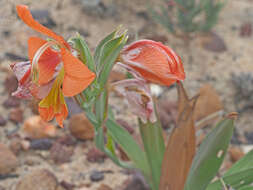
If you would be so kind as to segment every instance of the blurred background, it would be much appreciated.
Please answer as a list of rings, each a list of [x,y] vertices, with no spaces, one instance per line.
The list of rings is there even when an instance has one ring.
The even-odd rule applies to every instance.
[[[252,46],[253,42],[252,28],[253,20],[253,0],[247,0],[143,0],[130,1],[116,0],[0,0],[0,145],[0,190],[30,190],[34,190],[37,184],[43,182],[45,186],[44,190],[84,190],[88,189],[101,190],[121,189],[128,190],[147,190],[146,185],[141,176],[133,171],[127,171],[117,167],[102,153],[97,150],[92,142],[94,131],[71,98],[67,100],[71,114],[69,120],[65,122],[65,129],[60,129],[53,123],[49,124],[45,123],[37,116],[36,101],[21,101],[9,95],[17,88],[17,81],[10,70],[9,65],[14,62],[28,60],[27,53],[27,39],[31,36],[42,36],[29,28],[16,16],[15,4],[25,4],[29,6],[34,17],[41,23],[67,39],[79,32],[84,37],[92,52],[101,39],[120,25],[128,31],[129,39],[128,44],[138,39],[150,39],[164,43],[174,49],[182,58],[186,74],[185,86],[190,96],[200,94],[195,115],[196,124],[198,128],[198,144],[211,127],[223,113],[235,111],[240,114],[236,122],[236,129],[229,152],[223,168],[227,168],[253,147],[253,50]],[[152,90],[158,97],[159,111],[164,131],[167,136],[175,123],[176,113],[176,90],[174,86],[167,88],[153,85]],[[118,96],[113,93],[110,102],[118,116],[118,121],[138,139],[138,133],[135,127],[134,116],[127,108],[127,104]],[[125,74],[115,69],[111,76],[111,81],[116,81],[125,78]],[[127,156],[119,148],[119,154],[122,158],[127,160]]]

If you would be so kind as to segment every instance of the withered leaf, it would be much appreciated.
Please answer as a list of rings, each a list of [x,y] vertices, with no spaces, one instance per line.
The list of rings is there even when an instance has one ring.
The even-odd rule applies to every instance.
[[[193,158],[195,154],[195,144],[196,140],[195,136],[195,132],[193,116],[193,112],[195,104],[197,98],[189,99],[183,87],[182,83],[178,82],[177,88],[178,90],[178,114],[177,125],[172,132],[167,145],[162,165],[161,177],[159,190],[183,190],[186,179],[192,163]]]

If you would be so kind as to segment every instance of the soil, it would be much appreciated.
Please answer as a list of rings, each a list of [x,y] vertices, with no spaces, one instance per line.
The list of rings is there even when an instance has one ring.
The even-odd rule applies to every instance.
[[[229,0],[221,13],[217,25],[213,28],[213,32],[219,36],[224,42],[226,46],[226,50],[222,52],[213,52],[205,49],[202,44],[205,39],[202,35],[196,35],[187,47],[183,40],[176,38],[170,34],[161,26],[152,21],[150,17],[147,13],[147,0],[132,1],[114,0],[104,0],[102,4],[89,8],[80,0],[45,0],[41,1],[23,0],[1,0],[0,5],[0,97],[0,115],[7,120],[7,124],[0,128],[0,142],[9,146],[12,140],[11,136],[14,134],[22,135],[22,123],[15,123],[8,120],[11,109],[4,107],[3,103],[9,96],[4,87],[4,82],[6,77],[11,75],[9,66],[13,61],[27,60],[27,39],[31,36],[41,36],[29,28],[16,16],[15,9],[15,4],[27,4],[32,10],[36,11],[41,10],[48,11],[49,16],[46,16],[46,23],[56,32],[63,35],[66,40],[77,32],[83,35],[88,43],[91,50],[93,51],[99,41],[118,26],[122,24],[124,29],[128,29],[129,38],[129,42],[133,41],[137,35],[139,39],[148,38],[161,38],[179,54],[183,61],[186,74],[185,86],[191,96],[195,95],[203,84],[211,84],[218,93],[224,105],[225,112],[240,111],[240,115],[236,123],[237,132],[242,135],[253,133],[253,125],[252,108],[239,110],[237,106],[238,101],[246,101],[246,104],[252,104],[252,98],[240,100],[236,99],[238,87],[233,83],[234,75],[240,76],[243,73],[250,73],[253,79],[253,58],[252,53],[253,35],[245,36],[241,36],[241,26],[246,23],[253,23],[253,0]],[[120,168],[116,166],[108,159],[101,163],[92,163],[86,160],[87,151],[95,145],[92,141],[79,141],[74,147],[74,152],[72,156],[71,161],[63,164],[55,164],[50,158],[49,151],[24,151],[17,155],[20,164],[14,173],[17,177],[10,177],[3,180],[0,177],[0,186],[8,190],[14,190],[17,182],[21,180],[23,176],[34,170],[41,168],[45,168],[53,172],[59,181],[65,181],[76,186],[76,188],[81,190],[81,186],[96,190],[101,184],[105,184],[114,189],[121,189],[122,184],[125,180],[129,179],[129,175]],[[127,104],[118,96],[112,95],[110,102],[113,106],[114,110],[118,115],[117,117],[123,119],[131,124],[131,126],[136,126],[135,117],[127,108]],[[176,88],[171,88],[167,89],[163,87],[160,98],[165,98],[171,101],[176,101]],[[95,170],[111,172],[104,172],[105,177],[102,181],[96,182],[92,182],[88,176]],[[21,107],[24,111],[24,118],[28,118],[33,114],[27,101],[22,101]],[[69,134],[67,129],[57,129],[58,136]],[[28,160],[32,160],[35,164],[27,164]],[[65,126],[69,123],[66,121]]]

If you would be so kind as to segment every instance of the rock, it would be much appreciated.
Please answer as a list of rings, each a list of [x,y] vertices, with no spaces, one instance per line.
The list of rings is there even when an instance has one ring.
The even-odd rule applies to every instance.
[[[199,92],[199,96],[197,101],[196,104],[194,115],[194,121],[197,121],[198,125],[198,127],[205,126],[208,124],[210,124],[217,120],[221,116],[223,108],[223,105],[221,101],[219,96],[215,90],[211,85],[207,84],[206,84],[200,88]],[[201,119],[202,121],[198,123]],[[209,119],[207,118],[210,117]]]
[[[87,156],[87,160],[90,162],[97,162],[102,163],[106,157],[105,153],[104,153],[98,149],[96,148],[92,148],[88,151]]]
[[[56,130],[55,126],[52,125],[46,122],[39,116],[33,116],[27,119],[26,119],[23,125],[23,130],[26,136],[32,139],[38,139],[54,137],[56,136]]]
[[[240,28],[240,36],[243,37],[250,37],[252,34],[252,24],[248,22],[247,23],[243,23]]]
[[[77,144],[77,142],[75,138],[69,135],[67,135],[65,136],[59,137],[57,140],[57,142],[63,145],[69,146],[73,146]]]
[[[16,138],[12,139],[10,144],[9,147],[14,154],[17,155],[21,152],[22,148],[21,139],[19,138]]]
[[[209,34],[202,39],[202,44],[203,48],[209,51],[211,51],[217,53],[221,53],[227,50],[227,48],[223,39],[217,34],[213,32],[210,32]]]
[[[23,109],[19,108],[14,108],[10,111],[9,116],[9,120],[15,123],[21,123],[23,120]]]
[[[43,139],[35,139],[31,140],[30,145],[30,149],[39,150],[48,150],[52,147],[53,141],[50,139],[47,138]]]
[[[4,144],[0,144],[0,175],[8,174],[9,173],[15,169],[18,165],[18,160],[17,158],[10,149],[5,146]]]
[[[65,181],[61,181],[60,183],[60,187],[61,185],[64,189],[65,190],[74,190],[75,187],[76,186]]]
[[[74,115],[70,118],[69,125],[69,129],[71,134],[75,137],[80,140],[92,140],[94,137],[94,127],[92,125],[83,113],[81,113],[79,114]]]
[[[91,172],[93,173],[90,174],[90,180],[94,182],[96,182],[100,181],[104,179],[104,175],[103,172],[102,172],[95,170]]]
[[[65,162],[70,162],[71,160],[71,158],[74,152],[72,147],[65,146],[57,142],[55,142],[51,148],[50,151],[50,156],[53,161],[58,164],[67,163]]]
[[[8,92],[9,95],[16,90],[18,86],[18,82],[16,76],[13,74],[9,74],[5,79],[4,84],[6,92]]]
[[[20,105],[20,100],[12,96],[9,96],[11,97],[7,97],[9,98],[3,102],[3,106],[6,108],[8,108],[19,107]]]
[[[45,169],[38,169],[40,170],[36,170],[30,173],[21,179],[18,183],[16,187],[16,190],[56,190],[56,189],[58,185],[57,179],[54,175],[54,174],[49,171]]]
[[[0,126],[5,126],[7,122],[5,118],[4,117],[0,115]]]
[[[136,173],[138,174],[134,174],[131,180],[127,180],[123,183],[123,187],[120,189],[127,190],[150,190],[150,188],[149,188],[147,183],[146,183],[144,178],[140,174]]]
[[[234,163],[241,159],[244,155],[244,152],[238,147],[232,146],[234,147],[230,147],[228,151],[232,162]]]
[[[112,190],[112,188],[105,184],[101,184],[97,189],[98,190]]]
[[[22,140],[21,143],[22,149],[26,151],[30,149],[30,142],[27,140]]]

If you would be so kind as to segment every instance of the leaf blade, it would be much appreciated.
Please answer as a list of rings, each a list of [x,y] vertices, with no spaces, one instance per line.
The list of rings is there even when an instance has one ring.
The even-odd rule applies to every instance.
[[[210,182],[218,171],[223,161],[234,129],[233,120],[229,119],[225,119],[218,123],[217,125],[209,134],[204,140],[201,145],[195,157],[186,183],[185,190],[201,190],[205,189]]]

